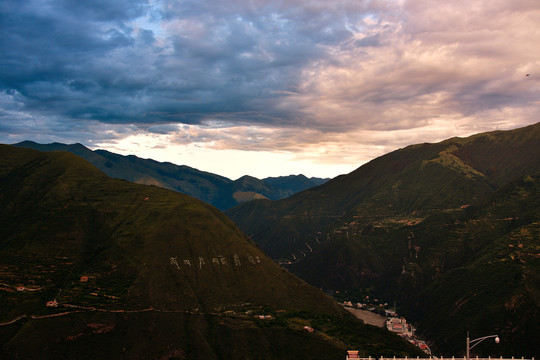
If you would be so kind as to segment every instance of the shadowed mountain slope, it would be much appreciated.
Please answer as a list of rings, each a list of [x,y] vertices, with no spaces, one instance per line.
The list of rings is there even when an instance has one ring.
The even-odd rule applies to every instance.
[[[152,186],[146,186],[109,178],[92,165],[67,152],[45,152],[0,145],[0,354],[2,358],[119,358],[242,359],[248,358],[291,359],[305,354],[310,358],[342,358],[347,347],[354,346],[366,353],[384,353],[415,354],[414,350],[400,339],[362,324],[349,316],[327,296],[279,267],[262,253],[231,221],[216,209],[186,195]],[[311,334],[301,329],[308,325],[317,327],[319,331]],[[262,320],[255,318],[256,314],[273,316]]]
[[[533,175],[526,175],[498,189],[485,205],[435,211],[421,220],[417,218],[393,217],[359,224],[351,223],[346,228],[347,234],[333,234],[331,239],[323,242],[304,258],[290,265],[291,270],[305,280],[320,287],[363,293],[368,289],[389,302],[397,300],[400,312],[416,323],[417,330],[430,341],[433,349],[446,355],[463,355],[463,336],[468,330],[473,334],[485,334],[498,333],[503,341],[495,347],[492,343],[481,344],[476,349],[478,355],[519,356],[532,357],[540,351],[536,340],[540,335],[537,323],[540,318],[540,173]]]
[[[299,239],[324,230],[325,225],[336,229],[338,223],[358,217],[372,219],[458,207],[464,205],[481,204],[491,196],[496,189],[510,180],[526,174],[540,172],[540,124],[511,131],[497,131],[464,138],[453,138],[439,143],[412,145],[377,158],[346,175],[339,176],[322,185],[294,195],[286,199],[276,201],[258,200],[240,205],[225,212],[272,257],[278,258],[307,247]]]
[[[520,129],[485,133],[463,138],[453,138],[439,143],[413,145],[377,158],[349,174],[335,178],[323,185],[278,201],[255,201],[238,206],[225,212],[272,257],[290,265],[291,270],[317,287],[362,292],[369,289],[391,302],[396,299],[408,316],[418,322],[419,330],[435,342],[435,348],[449,355],[458,355],[463,346],[463,334],[498,331],[508,340],[494,349],[501,355],[535,356],[539,350],[533,339],[538,338],[538,328],[533,325],[538,319],[538,275],[540,271],[538,233],[540,217],[537,188],[540,175],[540,123]],[[482,351],[487,345],[482,344],[475,349]],[[517,246],[521,257],[514,254]]]
[[[141,184],[152,185],[180,192],[192,196],[223,210],[253,199],[269,199],[274,200],[281,199],[325,181],[325,179],[316,179],[310,180],[301,175],[278,178],[272,178],[260,180],[253,177],[245,176],[234,181],[222,176],[202,171],[183,165],[177,165],[167,162],[160,162],[150,159],[143,159],[133,155],[125,156],[102,150],[93,151],[80,144],[74,144],[68,145],[59,143],[45,144],[40,144],[30,141],[25,141],[14,145],[20,147],[30,148],[42,151],[69,151],[90,162],[110,177],[122,179]]]

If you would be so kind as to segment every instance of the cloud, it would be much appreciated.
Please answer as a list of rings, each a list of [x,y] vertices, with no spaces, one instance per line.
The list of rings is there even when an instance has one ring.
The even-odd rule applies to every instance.
[[[196,144],[217,150],[274,151],[325,158],[342,144],[352,149],[360,138],[374,149],[372,155],[416,140],[414,133],[424,134],[432,140],[471,133],[476,129],[510,128],[537,122],[540,93],[540,49],[536,44],[539,36],[540,4],[533,0],[501,1],[474,0],[437,3],[414,0],[333,1],[313,0],[278,1],[248,0],[215,1],[186,0],[108,1],[86,2],[63,0],[5,1],[0,6],[2,55],[0,59],[0,139],[49,138],[66,142],[112,143],[131,136],[162,136],[175,144]],[[349,151],[363,158],[367,150]]]
[[[478,7],[477,12],[492,10],[482,16],[476,13],[467,14],[468,7],[462,3],[449,3],[441,8],[431,8],[424,3],[411,2],[406,2],[405,10],[411,10],[398,22],[386,23],[382,20],[372,23],[370,32],[377,34],[379,46],[368,51],[351,46],[336,50],[336,56],[341,61],[337,63],[317,63],[311,68],[304,69],[306,77],[305,91],[298,96],[298,101],[308,104],[318,104],[308,108],[310,117],[323,124],[328,124],[328,118],[336,118],[337,127],[395,129],[423,126],[440,117],[466,117],[490,109],[508,107],[533,107],[539,95],[537,83],[526,82],[524,76],[530,70],[538,68],[538,48],[534,47],[535,25],[540,19],[538,5],[535,11],[520,11],[519,5],[510,10],[507,3],[499,9],[490,9],[492,3],[472,2]],[[504,20],[497,20],[496,13],[502,14]]]
[[[167,122],[200,123],[209,118],[226,116],[233,123],[245,113],[253,114],[248,121],[288,125],[298,116],[293,106],[283,106],[286,92],[297,91],[303,67],[329,57],[326,47],[338,44],[351,36],[344,23],[347,10],[369,10],[364,6],[329,7],[326,3],[309,2],[289,3],[262,2],[248,6],[242,0],[230,3],[189,1],[177,2],[120,2],[108,5],[79,3],[68,1],[32,2],[25,5],[9,1],[3,7],[3,18],[9,19],[5,27],[5,62],[1,65],[5,72],[1,85],[6,90],[13,90],[25,97],[25,107],[34,112],[52,112],[67,118],[90,119],[111,123],[138,123]]]

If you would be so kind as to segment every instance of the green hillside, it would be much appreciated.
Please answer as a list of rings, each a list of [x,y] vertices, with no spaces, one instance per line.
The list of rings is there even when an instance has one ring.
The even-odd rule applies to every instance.
[[[320,287],[364,293],[369,290],[390,302],[397,300],[400,312],[415,323],[420,334],[431,341],[434,349],[445,355],[463,355],[463,338],[467,331],[478,335],[498,333],[503,341],[495,347],[483,343],[475,349],[479,355],[532,357],[538,352],[538,343],[534,340],[540,337],[540,330],[537,325],[540,314],[540,186],[540,174],[524,176],[497,191],[486,205],[433,213],[420,222],[401,222],[389,218],[386,224],[380,221],[355,233],[354,224],[349,227],[350,235],[324,242],[304,259],[291,265],[291,270],[307,281]]]
[[[323,230],[325,225],[335,229],[336,221],[351,220],[355,215],[363,219],[386,218],[406,214],[408,218],[422,212],[458,207],[464,205],[482,204],[497,188],[506,182],[519,176],[540,171],[540,123],[512,131],[499,131],[472,136],[468,138],[454,138],[435,144],[425,144],[413,145],[390,153],[373,160],[349,174],[334,178],[322,186],[310,189],[286,199],[272,202],[261,200],[240,205],[225,212],[247,233],[251,235],[270,256],[277,258],[299,250],[305,250],[304,241],[297,241]]]
[[[418,312],[419,328],[422,332],[436,335],[433,340],[440,343],[460,344],[465,324],[477,334],[485,334],[490,331],[499,333],[504,342],[492,350],[504,354],[531,356],[538,354],[539,346],[536,339],[540,338],[539,324],[540,312],[540,172],[534,176],[527,175],[503,187],[492,197],[487,205],[469,214],[459,222],[438,230],[443,233],[438,237],[423,238],[425,233],[434,231],[433,224],[419,225],[417,235],[420,244],[427,248],[426,254],[419,256],[417,263],[421,269],[420,275],[435,281],[425,281],[426,286],[419,286],[419,293],[411,297],[410,307]],[[455,267],[447,266],[448,262],[458,263],[460,257],[463,264]],[[450,269],[442,274],[438,269],[446,268]],[[433,246],[427,246],[434,240],[439,242]],[[458,351],[461,347],[455,346],[450,350]],[[451,251],[457,252],[452,260]],[[441,322],[445,323],[444,327],[439,327]],[[451,243],[445,239],[455,239]]]
[[[540,215],[537,204],[538,194],[534,191],[540,172],[540,123],[522,129],[484,133],[465,138],[453,138],[439,143],[413,145],[375,159],[349,174],[334,179],[323,185],[279,201],[257,201],[244,204],[225,212],[273,258],[283,263],[290,263],[290,269],[305,280],[319,287],[359,293],[374,292],[391,303],[396,299],[407,316],[418,322],[419,331],[433,341],[434,348],[448,355],[459,355],[466,331],[480,333],[497,328],[508,340],[496,349],[506,355],[532,356],[539,353],[538,344],[529,340],[538,338],[530,325],[538,320],[538,301],[538,283],[536,275],[540,272],[537,256],[530,256],[525,267],[508,270],[516,275],[513,286],[503,286],[492,299],[487,291],[469,310],[466,306],[454,306],[460,302],[462,289],[459,284],[475,290],[485,281],[481,275],[487,263],[495,265],[490,272],[506,279],[508,262],[497,262],[490,250],[498,243],[508,246],[502,239],[521,239],[523,247],[529,246],[530,254],[538,254],[538,237],[523,234],[537,234]],[[491,321],[489,313],[496,310],[501,316]],[[533,318],[512,317],[512,312]],[[497,287],[496,281],[491,284],[486,280],[486,287]],[[470,312],[478,313],[473,319]]]
[[[109,178],[93,166],[68,152],[43,152],[4,145],[0,147],[0,358],[85,358],[276,359],[300,358],[341,359],[348,348],[356,348],[366,355],[416,355],[416,350],[399,338],[359,322],[346,313],[327,296],[279,267],[270,259],[226,217],[214,208],[188,196],[153,186],[146,186]],[[311,326],[317,330],[308,334],[303,326]],[[257,315],[271,315],[262,320]]]

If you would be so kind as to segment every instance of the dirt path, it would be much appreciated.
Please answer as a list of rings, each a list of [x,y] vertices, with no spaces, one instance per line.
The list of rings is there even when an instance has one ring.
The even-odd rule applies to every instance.
[[[200,312],[196,310],[191,311],[189,310],[163,310],[157,309],[151,308],[153,307],[137,310],[111,309],[99,309],[101,308],[83,306],[68,304],[62,304],[61,306],[68,308],[73,308],[79,310],[68,311],[46,315],[28,315],[24,314],[10,321],[0,323],[0,326],[10,325],[22,319],[28,318],[33,319],[40,319],[56,317],[68,315],[76,313],[87,312],[97,312],[120,313],[137,313],[150,312],[173,313],[185,313],[195,315],[209,315],[218,316],[222,314],[209,312],[205,313]]]
[[[354,315],[359,319],[360,319],[366,323],[372,325],[383,328],[386,320],[386,317],[369,311],[363,310],[347,307],[344,308]]]

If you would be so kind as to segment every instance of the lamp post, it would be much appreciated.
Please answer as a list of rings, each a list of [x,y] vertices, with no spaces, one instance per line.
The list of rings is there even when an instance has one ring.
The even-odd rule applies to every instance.
[[[495,338],[495,343],[499,343],[500,342],[500,338],[496,335],[492,335],[486,336],[471,340],[469,340],[469,332],[467,332],[466,345],[466,360],[470,360],[470,349],[471,349],[484,340],[488,339],[489,338]]]

